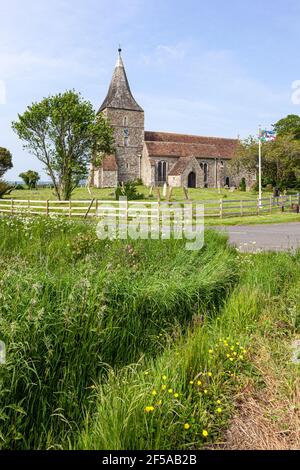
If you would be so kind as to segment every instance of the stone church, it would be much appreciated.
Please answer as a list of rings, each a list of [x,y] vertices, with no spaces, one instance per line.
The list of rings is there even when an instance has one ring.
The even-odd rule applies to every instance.
[[[92,185],[99,188],[116,187],[119,183],[140,180],[147,186],[158,186],[166,183],[172,187],[213,188],[238,185],[241,179],[240,175],[231,175],[227,163],[233,157],[238,140],[234,139],[198,136],[164,132],[145,131],[144,122],[144,111],[134,98],[131,92],[121,54],[121,49],[119,49],[119,55],[107,95],[98,112],[102,114],[108,120],[114,131],[115,147],[115,153],[111,155],[104,155],[100,167],[92,168],[90,177]],[[252,182],[247,181],[247,187]]]

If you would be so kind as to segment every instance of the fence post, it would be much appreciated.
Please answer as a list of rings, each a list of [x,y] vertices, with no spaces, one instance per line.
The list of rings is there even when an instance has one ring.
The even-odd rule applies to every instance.
[[[270,196],[270,214],[272,214],[273,200],[273,196]]]
[[[240,214],[242,218],[243,216],[243,200],[241,200],[240,203]]]
[[[48,218],[49,214],[49,200],[47,200],[46,203],[46,215]]]
[[[223,216],[223,199],[220,199],[220,217],[222,220]]]
[[[11,199],[11,212],[12,216],[14,212],[14,201],[15,200]]]
[[[72,207],[71,198],[69,201],[69,217],[71,220],[72,214]]]
[[[261,201],[259,197],[258,196],[257,207],[257,216],[261,215],[260,214],[260,205]]]
[[[300,204],[300,193],[297,193],[298,203],[299,206]]]
[[[160,208],[161,204],[160,202],[160,198],[157,202],[157,210],[158,224],[157,224],[159,228],[160,226],[160,211],[161,213]]]

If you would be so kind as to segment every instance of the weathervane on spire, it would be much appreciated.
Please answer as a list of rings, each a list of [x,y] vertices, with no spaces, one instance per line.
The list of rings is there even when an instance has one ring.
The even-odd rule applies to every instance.
[[[120,56],[121,56],[122,49],[120,44],[119,43],[119,47],[118,51]]]

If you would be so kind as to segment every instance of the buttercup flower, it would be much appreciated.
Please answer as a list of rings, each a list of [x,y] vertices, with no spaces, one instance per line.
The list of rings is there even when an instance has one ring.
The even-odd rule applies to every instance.
[[[152,406],[148,406],[145,408],[145,412],[148,413],[153,412],[154,411],[154,407]]]

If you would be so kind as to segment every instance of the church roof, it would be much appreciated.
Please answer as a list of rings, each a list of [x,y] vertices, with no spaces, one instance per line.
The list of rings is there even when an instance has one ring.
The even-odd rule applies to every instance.
[[[145,141],[150,155],[173,156],[183,157],[192,155],[196,157],[211,157],[229,159],[234,157],[235,152],[238,141],[237,139],[222,138],[216,137],[210,137],[161,132],[153,132],[145,131]]]
[[[201,157],[205,158],[206,157],[217,158],[220,156],[217,147],[213,145],[195,143],[171,142],[152,142],[146,141],[145,143],[147,147],[150,156],[157,156],[180,157],[189,157],[194,156],[199,158]]]
[[[121,55],[121,49],[119,49],[119,56],[117,62],[110,85],[108,93],[98,112],[100,113],[102,111],[106,108],[114,108],[127,110],[140,111],[144,111],[138,104],[135,100],[131,92],[126,73],[125,69]]]
[[[177,176],[181,175],[187,166],[187,164],[193,159],[191,158],[187,158],[181,157],[176,163],[169,173],[169,176]]]

